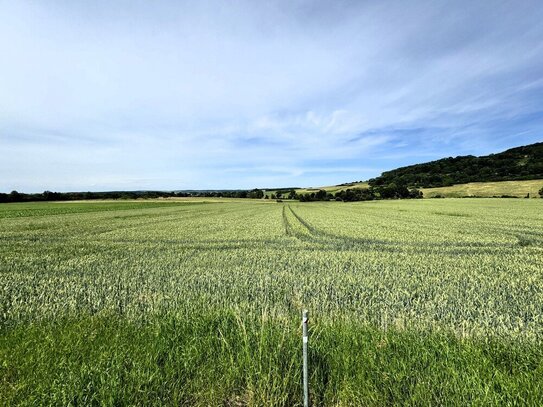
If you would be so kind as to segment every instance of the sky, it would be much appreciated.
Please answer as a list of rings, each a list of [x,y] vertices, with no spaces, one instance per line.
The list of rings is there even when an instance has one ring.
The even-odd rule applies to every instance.
[[[0,0],[0,192],[214,189],[261,188],[297,186],[323,186],[371,178],[386,170],[445,157],[470,154],[482,155],[543,140],[543,4],[542,0],[489,1],[340,1],[22,1]]]

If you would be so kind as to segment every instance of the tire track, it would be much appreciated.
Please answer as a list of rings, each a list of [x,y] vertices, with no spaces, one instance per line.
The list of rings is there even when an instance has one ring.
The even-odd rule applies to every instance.
[[[285,234],[288,236],[295,236],[287,216],[287,210],[286,212],[287,207],[285,204],[282,209],[282,217],[283,223],[285,230]],[[290,206],[288,206],[289,208],[290,210]]]
[[[292,209],[289,204],[283,207],[282,217],[286,235],[293,237],[303,242],[316,243],[325,243],[322,239],[323,236],[314,228],[309,224]]]
[[[283,220],[285,224],[287,235],[292,236],[303,242],[317,244],[322,248],[327,248],[335,250],[350,249],[355,248],[359,250],[373,250],[377,249],[385,251],[395,251],[397,245],[393,242],[363,238],[347,238],[317,229],[299,215],[288,205],[288,211],[283,207]],[[303,231],[302,233],[298,232],[288,219],[288,212],[295,218],[298,224]]]
[[[321,233],[314,228],[314,227],[309,224],[302,218],[289,206],[290,211],[292,214],[311,235],[315,236],[324,235],[324,233]]]

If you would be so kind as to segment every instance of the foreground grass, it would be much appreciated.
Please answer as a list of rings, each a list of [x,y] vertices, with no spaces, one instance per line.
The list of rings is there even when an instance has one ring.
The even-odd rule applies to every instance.
[[[279,405],[290,406],[299,405],[301,400],[300,335],[298,318],[290,320],[264,317],[242,317],[233,311],[195,315],[162,317],[144,322],[132,322],[113,315],[60,320],[2,329],[0,344],[0,405]],[[529,405],[539,405],[543,397],[543,347],[532,343],[509,343],[503,340],[460,339],[450,334],[391,330],[385,332],[362,324],[343,322],[323,324],[313,321],[310,342],[311,399],[315,405]]]

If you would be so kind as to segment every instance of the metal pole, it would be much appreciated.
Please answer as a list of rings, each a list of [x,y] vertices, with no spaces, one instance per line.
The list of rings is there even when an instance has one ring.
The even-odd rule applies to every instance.
[[[303,332],[303,380],[304,402],[304,407],[309,407],[309,402],[308,379],[308,325],[307,327],[308,321],[308,311],[304,309],[303,314],[302,322]]]

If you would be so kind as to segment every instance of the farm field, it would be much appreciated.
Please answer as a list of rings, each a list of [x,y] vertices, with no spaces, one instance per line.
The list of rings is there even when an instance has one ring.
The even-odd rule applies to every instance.
[[[310,394],[313,405],[540,405],[543,396],[543,200],[483,199],[303,203],[258,201],[230,202],[173,201],[0,204],[0,405],[272,405],[293,406],[302,404],[300,315],[303,308],[310,311]]]
[[[448,187],[426,188],[421,189],[425,198],[431,198],[439,195],[443,197],[463,197],[467,196],[488,197],[498,196],[499,197],[504,195],[523,198],[529,194],[531,198],[539,198],[538,192],[543,186],[543,180],[539,179],[537,180],[503,181],[495,182],[476,182],[454,185]]]

